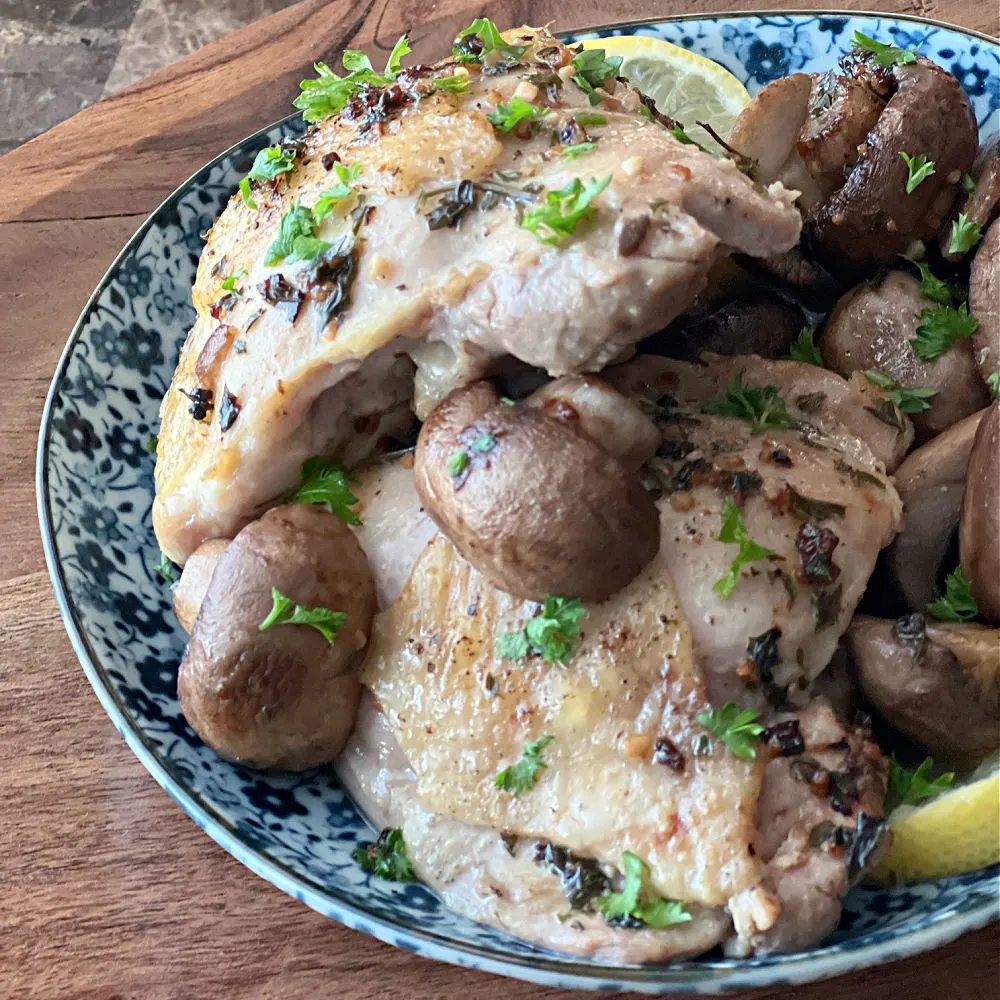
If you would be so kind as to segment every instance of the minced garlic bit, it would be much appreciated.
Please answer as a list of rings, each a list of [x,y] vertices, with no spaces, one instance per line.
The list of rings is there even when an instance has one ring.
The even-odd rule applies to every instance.
[[[652,741],[648,736],[637,734],[629,737],[624,741],[623,748],[625,755],[631,759],[640,760],[648,760],[652,747]]]
[[[371,256],[368,271],[370,280],[378,282],[384,282],[389,280],[393,273],[394,269],[392,261],[380,254],[376,253]]]
[[[568,64],[561,67],[557,72],[559,76],[562,80],[567,82],[575,76],[577,72],[576,68],[572,64]]]
[[[643,157],[637,155],[629,157],[619,166],[622,173],[629,177],[634,177],[640,174],[644,168],[644,161]]]
[[[514,97],[519,98],[529,103],[533,102],[537,97],[539,92],[537,86],[527,80],[522,80],[517,86],[513,94]]]

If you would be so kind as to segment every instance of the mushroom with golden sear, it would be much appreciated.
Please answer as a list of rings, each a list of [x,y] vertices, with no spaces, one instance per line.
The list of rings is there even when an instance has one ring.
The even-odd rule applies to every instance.
[[[970,272],[969,297],[970,312],[977,317],[979,323],[972,335],[973,356],[983,379],[1000,378],[997,374],[1000,369],[1000,224],[993,224],[987,232],[975,255]]]
[[[953,566],[943,566],[958,526],[973,444],[980,422],[988,411],[984,409],[963,419],[909,454],[894,474],[895,485],[904,505],[904,526],[886,552],[887,564],[897,586],[911,610],[923,610],[934,598],[934,587],[941,570],[950,570]]]
[[[982,146],[970,172],[970,176],[973,186],[971,191],[963,194],[956,207],[956,214],[964,214],[968,223],[976,223],[984,233],[1000,213],[1000,135],[995,135]],[[942,255],[951,260],[960,260],[963,254],[949,252],[952,235],[951,219],[939,233],[939,245]]]
[[[333,760],[342,748],[352,728],[360,692],[357,668],[368,639],[376,604],[374,583],[364,552],[347,525],[318,506],[295,504],[274,508],[241,530],[219,557],[196,618],[178,676],[178,694],[185,717],[202,739],[225,758],[249,765],[300,770]]]
[[[485,381],[452,392],[430,415],[419,434],[414,467],[416,487],[429,514],[464,557],[498,588],[518,597],[541,601],[549,594],[600,600],[624,586],[655,556],[659,546],[659,520],[655,505],[636,473],[582,432],[578,422],[549,415],[544,406],[506,405]]]
[[[961,565],[968,580],[980,614],[993,621],[1000,622],[1000,400],[994,402],[978,425],[970,452],[959,526],[959,541]]]
[[[897,729],[927,746],[931,751],[961,758],[982,756],[1000,748],[1000,630],[971,622],[933,622],[917,612],[894,621],[857,615],[845,635],[859,683],[868,701]]]
[[[946,352],[929,361],[916,356],[911,341],[915,339],[921,311],[933,304],[920,293],[918,281],[909,273],[893,270],[880,280],[860,284],[841,297],[825,323],[818,344],[827,367],[843,373],[878,369],[904,388],[927,388],[935,390],[928,410],[910,414],[919,440],[924,440],[939,433],[964,417],[988,405],[989,394],[973,359],[972,345],[968,337],[957,340]]]

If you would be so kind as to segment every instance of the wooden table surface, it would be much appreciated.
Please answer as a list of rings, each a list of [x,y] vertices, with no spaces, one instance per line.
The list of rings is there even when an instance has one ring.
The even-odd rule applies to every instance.
[[[326,920],[250,873],[201,833],[140,766],[105,716],[72,653],[45,572],[35,512],[34,459],[40,412],[52,372],[72,324],[106,267],[149,211],[201,164],[242,137],[283,116],[314,59],[336,60],[344,46],[386,52],[405,29],[421,62],[442,53],[455,32],[484,10],[462,0],[307,0],[205,48],[0,158],[8,184],[0,209],[0,618],[0,996],[18,1000],[291,1000],[322,995],[347,1000],[488,997],[501,988],[507,1000],[540,1000],[571,995],[442,965],[398,951]],[[866,999],[995,1000],[1000,977],[996,924],[929,955],[795,991],[800,1000]],[[486,12],[502,25],[553,20],[560,29],[610,20],[711,10],[719,0],[621,0],[613,5],[597,0],[509,0],[487,5]],[[997,34],[996,0],[839,0],[848,6],[920,14]],[[778,988],[749,995],[758,1000],[790,996]],[[727,9],[750,9],[754,3],[736,0]]]

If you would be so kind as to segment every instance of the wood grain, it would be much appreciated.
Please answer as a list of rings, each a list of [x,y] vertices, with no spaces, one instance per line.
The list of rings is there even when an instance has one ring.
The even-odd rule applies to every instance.
[[[281,1000],[331,995],[349,1000],[440,1000],[454,995],[534,1000],[571,996],[437,964],[403,953],[325,920],[249,873],[193,825],[141,767],[101,709],[73,655],[44,572],[34,508],[33,481],[35,440],[45,391],[69,330],[100,276],[144,216],[197,167],[233,142],[284,115],[309,64],[349,46],[386,51],[401,31],[410,30],[417,58],[431,58],[483,8],[457,0],[364,0],[357,3],[306,1],[216,43],[109,100],[87,110],[1,159],[8,184],[0,215],[0,635],[0,997],[25,1000]],[[996,1000],[999,936],[995,925],[929,955],[793,992],[801,1000],[864,996],[866,1000]],[[554,20],[560,28],[681,11],[679,5],[661,0],[629,0],[610,6],[597,0],[506,0],[486,8],[499,23]],[[998,6],[978,0],[905,0],[892,7],[997,33]],[[755,1000],[787,1000],[790,992],[780,989],[744,995]],[[688,0],[684,12],[707,12],[714,0]],[[752,9],[753,2],[737,0],[728,9]],[[796,5],[821,9],[822,0]],[[864,9],[874,0],[846,4]]]

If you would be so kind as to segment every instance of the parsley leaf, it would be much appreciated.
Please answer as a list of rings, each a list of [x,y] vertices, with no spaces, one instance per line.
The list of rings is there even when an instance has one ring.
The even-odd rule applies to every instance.
[[[715,582],[713,589],[723,601],[728,599],[736,585],[742,568],[750,562],[765,559],[777,559],[782,558],[771,550],[751,540],[746,530],[742,510],[728,497],[723,503],[722,518],[723,523],[718,540],[728,544],[739,544],[739,552],[732,562],[726,575]]]
[[[148,453],[156,457],[158,446],[158,435],[154,434],[149,436],[145,444],[145,448]]]
[[[987,384],[991,392],[994,397],[1000,397],[1000,368],[999,368],[986,378]]]
[[[962,303],[958,308],[924,308],[917,316],[918,322],[915,338],[910,341],[914,354],[924,360],[932,360],[947,352],[957,341],[970,336],[975,332],[979,324],[975,316],[968,313],[966,304]]]
[[[640,857],[626,850],[623,854],[622,869],[625,881],[621,893],[608,893],[598,898],[594,904],[610,924],[636,920],[647,926],[656,929],[663,929],[692,919],[682,903],[661,897],[650,883],[648,866]]]
[[[783,359],[809,364],[814,366],[824,368],[825,364],[818,348],[814,341],[815,330],[807,326],[801,329],[797,339],[790,347],[788,354],[784,355]]]
[[[797,423],[794,417],[786,411],[785,404],[777,386],[771,385],[757,389],[744,384],[742,371],[727,385],[726,396],[707,402],[703,408],[704,412],[714,415],[732,417],[752,422],[752,434],[757,434],[770,427],[793,427]]]
[[[488,113],[486,117],[497,130],[503,133],[508,133],[523,121],[536,122],[548,115],[551,110],[546,107],[533,105],[519,97],[515,96],[508,102],[500,103],[493,112]]]
[[[287,259],[291,262],[311,259],[329,247],[328,243],[321,249],[316,245],[324,242],[315,239],[315,220],[310,209],[296,202],[282,218],[280,222],[277,236],[268,249],[265,258],[265,264],[271,266]]]
[[[310,608],[300,605],[292,605],[291,600],[280,593],[276,588],[272,587],[272,596],[273,606],[267,617],[258,626],[259,631],[265,631],[277,625],[307,625],[319,631],[329,643],[333,644],[336,633],[342,628],[347,616],[343,613],[321,608]]]
[[[161,551],[159,563],[154,572],[166,583],[172,584],[177,580],[176,568],[172,561]]]
[[[595,88],[600,86],[607,80],[617,78],[623,59],[619,56],[608,58],[604,49],[585,49],[575,55],[571,64],[578,71],[572,81],[585,92],[591,105],[599,104],[603,97],[595,92]]]
[[[565,160],[574,160],[588,152],[592,151],[596,146],[596,142],[588,141],[564,146],[559,152],[559,156]]]
[[[340,77],[324,62],[314,63],[317,79],[304,80],[300,84],[301,93],[293,102],[293,106],[301,110],[305,121],[312,123],[321,121],[340,112],[355,92],[364,84],[376,86],[387,86],[391,81],[391,76],[376,74],[368,57],[362,51],[348,50],[343,53],[343,66],[348,72],[346,76]],[[394,57],[397,64],[399,57],[410,50],[404,36],[394,46],[386,73],[392,70]]]
[[[933,766],[933,758],[927,757],[913,772],[899,764],[893,755],[890,760],[889,790],[904,804],[917,805],[952,788],[955,776],[953,772],[945,773],[934,779],[930,778],[930,772]]]
[[[579,125],[583,127],[598,127],[607,125],[607,119],[605,115],[596,112],[586,111],[575,112],[573,116]]]
[[[911,194],[925,179],[935,173],[934,161],[928,159],[926,154],[918,154],[912,157],[901,151],[899,155],[907,165],[908,171],[908,177],[905,188],[907,195]]]
[[[510,45],[503,38],[495,23],[484,16],[476,19],[456,36],[453,46],[453,55],[459,63],[473,63],[478,62],[485,65],[493,65],[503,62],[513,65],[517,63],[526,50],[527,46]]]
[[[916,59],[916,50],[905,49],[879,42],[873,38],[856,30],[851,40],[852,47],[861,49],[874,53],[873,63],[878,66],[888,67],[913,63]]]
[[[401,829],[386,828],[380,834],[376,842],[360,846],[353,851],[352,856],[364,871],[389,881],[404,882],[415,881],[416,876],[406,853],[406,846]]]
[[[591,201],[609,185],[612,179],[611,173],[601,180],[592,178],[585,186],[577,176],[558,192],[548,192],[544,203],[525,213],[521,225],[535,234],[541,242],[557,246],[573,235],[578,223],[594,214],[597,210],[590,205]]]
[[[957,219],[953,221],[949,246],[947,253],[952,254],[964,254],[979,242],[981,235],[981,227],[979,223],[974,221],[969,221],[965,213],[959,213]]]
[[[445,92],[452,93],[462,93],[469,87],[469,77],[465,75],[455,74],[450,76],[435,78],[432,82],[437,88]]]
[[[964,298],[962,291],[956,286],[936,277],[925,262],[915,260],[910,262],[919,269],[921,277],[919,290],[923,296],[940,305],[947,306],[953,306]]]
[[[401,58],[412,51],[408,43],[407,35],[403,34],[396,42],[391,52],[385,68],[385,76],[391,78],[395,78],[401,70]]]
[[[305,461],[302,468],[302,482],[288,502],[299,503],[321,504],[347,524],[359,527],[363,522],[350,507],[359,501],[350,490],[356,481],[338,460],[319,457],[314,457]]]
[[[930,408],[930,399],[938,392],[935,388],[923,387],[903,388],[887,374],[878,369],[864,370],[864,375],[868,381],[883,389],[886,396],[902,413],[910,414],[924,412]]]
[[[451,454],[447,461],[447,468],[452,477],[458,477],[468,466],[470,461],[468,454],[464,449],[459,449]]]
[[[547,596],[540,613],[528,621],[521,632],[503,634],[497,637],[495,648],[498,656],[505,659],[523,659],[531,652],[540,655],[545,662],[565,663],[573,654],[580,629],[580,622],[588,613],[578,598],[566,598]]]
[[[973,179],[968,173],[963,172],[961,178],[960,182],[962,190],[966,195],[971,196],[975,193],[976,187],[975,181]]]
[[[341,163],[334,163],[333,168],[338,180],[337,186],[322,192],[312,210],[314,222],[318,224],[331,215],[337,206],[352,193],[352,185],[361,172],[362,167],[359,163],[347,167]]]
[[[273,180],[281,174],[293,169],[296,152],[294,147],[271,146],[259,151],[249,172],[240,182],[240,190],[244,201],[248,208],[255,210],[258,206],[251,196],[250,180]]]
[[[232,292],[236,291],[236,282],[246,276],[247,272],[245,268],[240,268],[231,275],[224,279],[222,283],[222,289],[228,292]]]
[[[509,791],[516,797],[532,789],[537,783],[540,771],[548,766],[541,760],[541,753],[554,739],[553,735],[546,735],[537,740],[526,744],[521,758],[517,763],[502,770],[494,778],[494,786],[500,790]]]
[[[926,609],[938,620],[951,622],[968,621],[976,617],[978,613],[978,606],[971,592],[971,582],[965,576],[960,566],[946,578],[946,595],[929,604]]]
[[[752,709],[740,709],[736,703],[728,703],[721,708],[706,711],[696,715],[696,721],[714,734],[737,756],[746,759],[755,759],[756,753],[754,745],[764,731],[764,727],[757,722],[758,713]]]

